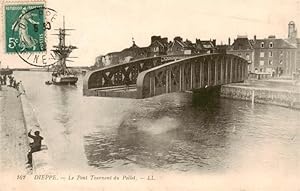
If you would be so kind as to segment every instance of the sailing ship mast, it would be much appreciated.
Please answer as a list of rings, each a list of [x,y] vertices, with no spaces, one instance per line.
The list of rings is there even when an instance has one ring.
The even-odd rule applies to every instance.
[[[53,46],[54,49],[52,50],[55,54],[58,59],[58,64],[56,64],[55,68],[52,74],[52,82],[49,81],[45,82],[48,85],[52,84],[61,85],[67,85],[67,84],[71,85],[75,85],[78,80],[78,77],[70,72],[67,67],[66,64],[67,61],[71,61],[73,60],[68,60],[69,56],[73,50],[78,48],[75,46],[70,45],[66,46],[65,39],[66,35],[70,35],[65,32],[68,30],[75,30],[73,29],[66,29],[65,26],[65,20],[63,17],[63,27],[55,30],[58,30],[58,34],[54,34],[54,35],[58,35],[59,39],[59,42],[57,46]]]
[[[65,40],[65,36],[70,35],[66,33],[66,31],[71,30],[76,30],[74,29],[66,29],[65,26],[65,20],[63,16],[63,28],[56,29],[54,29],[59,31],[58,34],[54,34],[54,35],[58,35],[59,39],[59,43],[58,46],[52,46],[56,49],[52,50],[53,51],[59,59],[58,63],[58,70],[56,73],[64,75],[70,73],[67,68],[66,63],[66,61],[72,61],[66,59],[70,57],[69,56],[74,49],[77,49],[77,47],[72,45],[66,46]]]

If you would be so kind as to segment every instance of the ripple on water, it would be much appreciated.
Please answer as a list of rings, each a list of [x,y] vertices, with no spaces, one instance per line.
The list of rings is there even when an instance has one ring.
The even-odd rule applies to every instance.
[[[54,135],[50,138],[55,144],[61,140],[70,142],[67,146],[55,148],[57,155],[84,156],[77,160],[84,160],[87,165],[102,169],[116,169],[125,167],[129,169],[142,168],[152,168],[162,170],[196,171],[201,172],[208,170],[213,171],[233,170],[238,171],[249,169],[263,172],[276,169],[279,163],[285,174],[299,172],[300,140],[299,134],[300,112],[280,107],[256,104],[253,106],[247,102],[222,99],[216,100],[211,104],[193,105],[190,94],[171,94],[140,100],[118,99],[83,97],[81,79],[77,88],[65,88],[53,86],[45,86],[44,81],[48,80],[51,75],[46,73],[29,73],[16,72],[15,77],[23,81],[28,96],[36,110],[42,127]],[[83,145],[83,149],[68,149],[70,145]],[[75,139],[70,136],[79,137],[83,140]],[[267,161],[266,163],[256,161]]]

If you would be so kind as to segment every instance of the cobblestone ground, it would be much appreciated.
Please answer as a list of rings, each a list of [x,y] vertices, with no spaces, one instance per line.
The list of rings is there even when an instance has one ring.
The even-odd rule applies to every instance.
[[[0,145],[0,169],[1,173],[6,172],[19,172],[17,173],[27,172],[25,163],[27,162],[26,155],[29,149],[28,145],[28,141],[24,121],[23,112],[20,98],[17,98],[18,93],[15,89],[8,87],[2,86],[2,91],[0,91]]]

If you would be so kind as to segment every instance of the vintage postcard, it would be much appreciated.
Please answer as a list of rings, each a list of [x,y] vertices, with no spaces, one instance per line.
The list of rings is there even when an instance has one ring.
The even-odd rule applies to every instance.
[[[297,30],[300,25],[300,0],[190,0],[186,1],[172,0],[91,0],[87,1],[55,0],[1,0],[0,11],[0,191],[78,190],[95,191],[127,190],[150,191],[199,191],[203,190],[224,191],[248,191],[265,190],[300,191],[300,35]]]

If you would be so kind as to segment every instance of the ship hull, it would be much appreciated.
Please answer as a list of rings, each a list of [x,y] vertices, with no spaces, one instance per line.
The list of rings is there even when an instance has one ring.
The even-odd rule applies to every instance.
[[[75,85],[77,83],[78,79],[78,77],[74,76],[66,76],[62,77],[53,77],[52,80],[53,84],[56,85]]]

